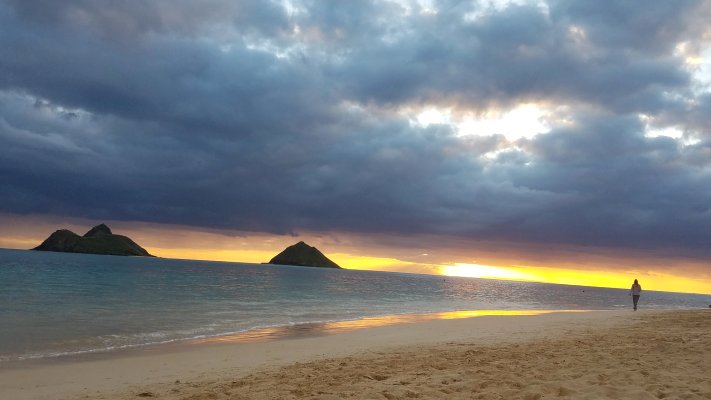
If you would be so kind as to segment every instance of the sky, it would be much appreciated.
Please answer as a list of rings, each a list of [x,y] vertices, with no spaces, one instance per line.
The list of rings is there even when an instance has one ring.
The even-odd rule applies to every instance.
[[[31,248],[55,229],[70,228],[80,233],[103,221],[159,256],[261,262],[295,241],[306,240],[346,267],[625,287],[635,278],[652,289],[711,293],[711,24],[711,3],[705,1],[515,1],[395,0],[391,1],[233,0],[125,0],[0,0],[0,248]]]

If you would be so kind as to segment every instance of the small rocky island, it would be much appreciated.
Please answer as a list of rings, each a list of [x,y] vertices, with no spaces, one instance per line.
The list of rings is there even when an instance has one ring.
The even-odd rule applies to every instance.
[[[288,247],[283,251],[271,259],[268,264],[290,265],[311,267],[332,268],[336,268],[340,269],[341,267],[329,259],[315,247],[310,246],[301,240],[300,242]]]
[[[108,255],[131,256],[139,256],[154,257],[143,248],[129,238],[125,236],[113,234],[110,228],[103,223],[94,227],[82,236],[80,236],[69,230],[64,229],[56,231],[52,234],[41,244],[31,250],[44,251],[78,253]]]

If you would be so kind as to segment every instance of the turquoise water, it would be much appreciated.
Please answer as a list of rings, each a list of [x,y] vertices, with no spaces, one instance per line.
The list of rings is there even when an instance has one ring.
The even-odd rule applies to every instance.
[[[266,327],[282,327],[319,322],[348,320],[384,315],[469,310],[616,309],[631,306],[627,290],[611,289],[365,271],[324,269],[237,263],[230,263],[39,252],[0,249],[0,362],[98,352],[245,332]],[[711,296],[645,291],[640,304],[642,308],[692,308],[709,307]]]

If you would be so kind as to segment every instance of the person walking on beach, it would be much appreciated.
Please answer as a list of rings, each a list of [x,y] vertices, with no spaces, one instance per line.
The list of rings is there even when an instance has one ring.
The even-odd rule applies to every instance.
[[[630,295],[632,296],[633,300],[634,311],[636,311],[642,288],[637,279],[635,279],[633,284],[631,288]]]

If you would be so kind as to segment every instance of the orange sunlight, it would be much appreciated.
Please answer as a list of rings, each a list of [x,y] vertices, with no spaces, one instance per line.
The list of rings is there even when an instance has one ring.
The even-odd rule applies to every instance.
[[[547,314],[555,312],[587,312],[583,310],[463,310],[457,311],[415,314],[405,314],[370,317],[352,320],[326,322],[262,328],[252,330],[231,335],[202,338],[191,341],[195,344],[208,343],[231,343],[260,342],[274,340],[279,338],[311,335],[315,333],[322,334],[331,334],[369,328],[401,324],[416,323],[434,320],[447,320],[491,316],[531,316]]]
[[[271,250],[221,249],[190,249],[146,247],[149,253],[160,257],[169,258],[214,261],[236,262],[251,263],[263,263],[267,262],[279,252],[283,248],[275,248]],[[402,269],[408,266],[414,266],[417,264],[392,258],[360,256],[344,253],[329,253],[327,256],[340,266],[346,269],[369,270],[385,270],[383,271]]]
[[[563,268],[519,266],[513,267],[498,267],[475,264],[456,263],[452,265],[443,265],[440,269],[440,274],[448,276],[454,276],[523,281],[585,286],[617,288],[628,288],[634,278],[639,279],[643,287],[648,290],[711,294],[711,282],[699,279],[694,279],[657,272],[640,270],[619,271],[605,270],[576,270]]]
[[[238,249],[234,250],[224,249],[194,248],[191,249],[146,247],[148,252],[159,257],[181,259],[232,262],[253,263],[258,263],[267,262],[278,253],[277,252],[262,250],[244,250]]]
[[[362,256],[341,252],[333,252],[326,255],[343,268],[348,269],[414,273],[487,279],[524,281],[598,287],[621,288],[628,288],[634,278],[639,279],[644,289],[651,290],[692,293],[711,294],[711,282],[704,279],[695,279],[637,268],[622,271],[610,269],[588,269],[582,270],[567,268],[528,266],[501,266],[456,262],[451,264],[435,265],[406,261],[395,258]],[[191,249],[147,247],[149,252],[160,257],[183,259],[253,263],[267,262],[283,248],[279,247],[258,250],[195,248]]]
[[[445,265],[440,267],[440,275],[451,276],[495,279],[512,280],[534,280],[533,276],[527,274],[520,271],[498,267],[478,264],[460,263],[456,263],[453,265]]]
[[[711,279],[699,262],[659,257],[648,254],[617,254],[591,253],[586,249],[573,248],[559,253],[549,250],[540,254],[537,250],[521,252],[509,244],[498,249],[495,244],[487,244],[487,248],[495,248],[490,254],[478,249],[464,251],[456,248],[431,251],[424,249],[414,251],[406,246],[381,247],[376,240],[336,233],[325,235],[310,233],[301,233],[298,238],[292,236],[246,233],[226,234],[220,231],[197,231],[188,227],[114,221],[106,221],[117,233],[127,235],[143,246],[153,255],[166,258],[255,263],[267,262],[286,247],[298,240],[303,240],[319,249],[336,263],[347,269],[369,270],[522,281],[601,287],[629,288],[633,279],[638,278],[644,289],[677,292],[711,294]],[[78,220],[66,220],[58,217],[5,215],[0,213],[0,248],[29,249],[35,247],[55,229],[66,228],[82,233],[96,221]],[[478,252],[481,262],[459,262],[467,259],[469,251]],[[539,260],[540,265],[529,265],[526,260]]]
[[[390,270],[397,268],[416,265],[416,263],[399,260],[394,258],[361,256],[344,253],[334,253],[327,256],[340,266],[347,269],[370,270]]]

